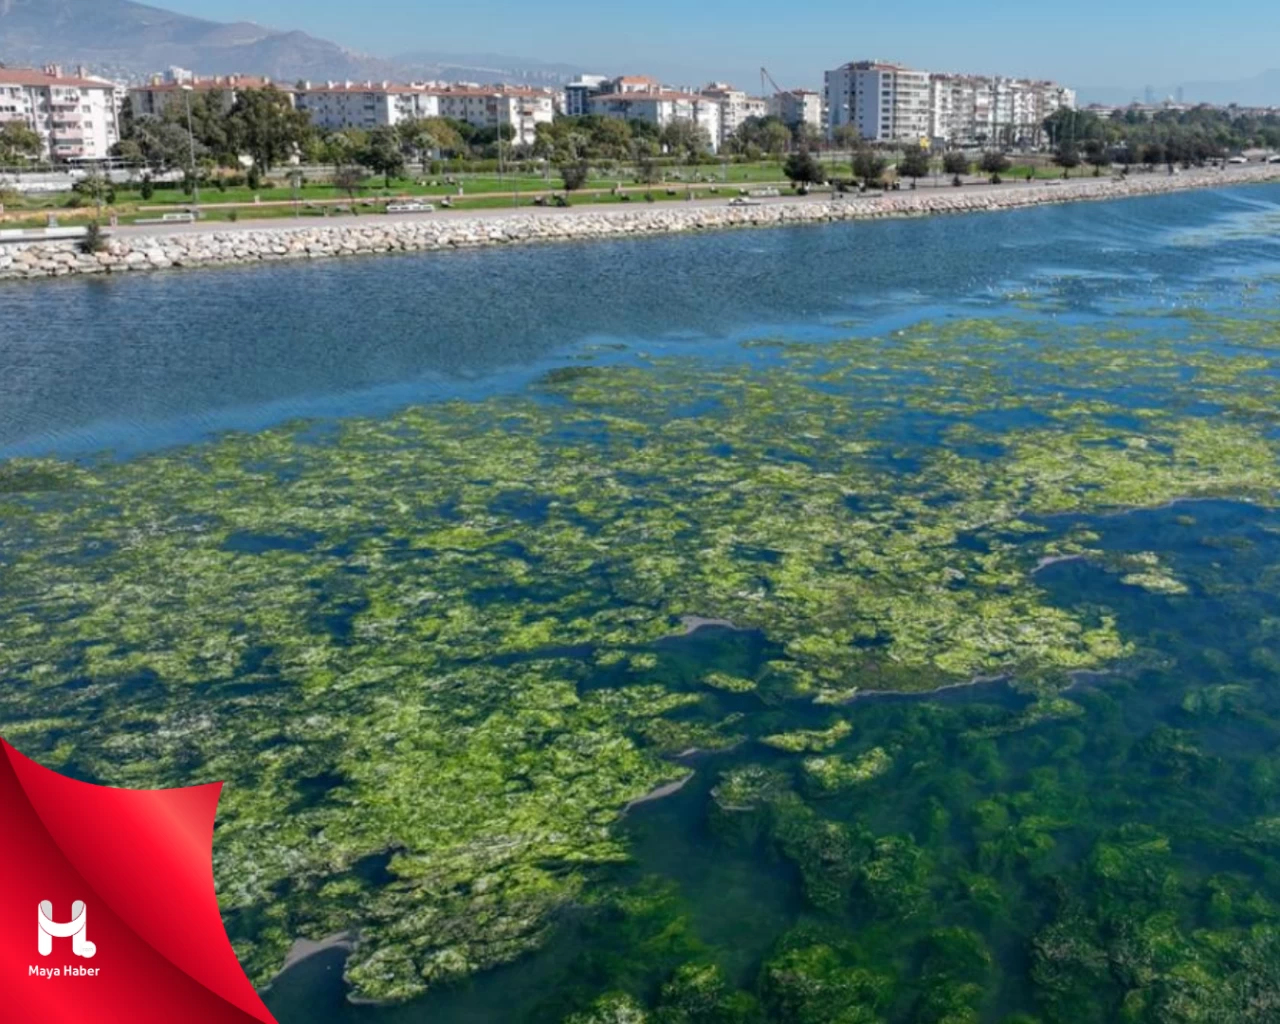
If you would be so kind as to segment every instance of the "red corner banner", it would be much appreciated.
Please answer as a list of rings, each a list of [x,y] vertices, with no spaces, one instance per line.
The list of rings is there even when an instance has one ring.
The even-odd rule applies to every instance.
[[[225,933],[215,895],[211,859],[213,824],[221,783],[168,790],[124,790],[75,781],[39,766],[0,740],[0,1017],[23,1024],[224,1024],[275,1023],[240,966]]]

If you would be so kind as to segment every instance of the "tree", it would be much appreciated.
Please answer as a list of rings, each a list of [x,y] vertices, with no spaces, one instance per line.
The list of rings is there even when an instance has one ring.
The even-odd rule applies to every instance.
[[[689,119],[680,118],[670,122],[662,131],[661,141],[670,153],[679,157],[692,158],[710,150],[711,142],[706,129]]]
[[[638,140],[634,143],[635,149],[635,160],[637,180],[651,189],[653,184],[657,182],[659,177],[658,166],[651,149],[643,140]]]
[[[415,119],[404,123],[396,129],[403,146],[417,156],[424,174],[428,171],[428,162],[436,151],[446,150],[455,151],[462,147],[462,139],[454,128],[441,118]]]
[[[1077,166],[1081,163],[1079,152],[1074,142],[1065,140],[1058,145],[1054,155],[1054,162],[1064,170],[1064,177],[1069,177],[1069,170]]]
[[[761,128],[759,146],[763,151],[776,158],[786,151],[791,141],[791,133],[779,119],[767,119]]]
[[[19,121],[10,121],[0,126],[0,164],[12,165],[21,161],[38,157],[42,148],[41,140],[37,133]]]
[[[325,162],[333,165],[336,172],[347,166],[355,157],[356,152],[360,147],[358,141],[347,132],[332,132],[325,135],[321,141],[321,153]]]
[[[821,183],[825,178],[823,168],[807,149],[801,149],[788,157],[784,165],[783,170],[787,178],[797,185],[816,183]]]
[[[195,140],[194,146],[186,128],[172,121],[154,117],[143,117],[134,122],[132,141],[137,145],[146,164],[164,170],[179,168],[189,168],[193,158],[198,161],[206,157],[209,151],[199,140]]]
[[[332,184],[336,189],[347,192],[349,198],[354,199],[357,192],[363,185],[364,176],[358,168],[351,166],[337,168],[332,177]]]
[[[906,149],[897,166],[898,173],[902,176],[916,180],[929,174],[931,165],[928,151],[922,146],[917,145]]]
[[[842,124],[833,129],[833,139],[837,145],[843,148],[852,148],[860,142],[861,138],[860,133],[856,127],[850,124]]]
[[[887,166],[887,162],[879,153],[867,146],[861,146],[853,153],[852,166],[854,176],[861,179],[866,187],[870,187],[880,180]]]
[[[302,146],[312,129],[306,113],[295,109],[285,94],[272,86],[262,89],[247,89],[239,92],[227,118],[229,144],[234,152],[247,154],[264,172],[294,155]]]
[[[999,184],[1001,174],[1009,170],[1011,163],[1007,156],[999,150],[990,150],[983,153],[979,166],[982,171],[990,175],[993,184]]]
[[[1112,162],[1111,153],[1103,141],[1099,139],[1091,139],[1086,142],[1085,155],[1089,164],[1094,167],[1094,177],[1101,176],[1103,169],[1109,167]]]
[[[380,126],[370,131],[364,147],[357,153],[356,158],[359,163],[374,173],[383,175],[385,185],[389,188],[392,177],[404,174],[405,160],[395,129],[388,126]]]
[[[954,176],[969,174],[970,170],[970,161],[964,153],[958,150],[952,150],[945,153],[943,157],[943,168],[946,174]]]
[[[587,183],[589,172],[589,167],[586,160],[581,160],[568,161],[561,164],[559,169],[565,191],[570,192],[581,188]]]

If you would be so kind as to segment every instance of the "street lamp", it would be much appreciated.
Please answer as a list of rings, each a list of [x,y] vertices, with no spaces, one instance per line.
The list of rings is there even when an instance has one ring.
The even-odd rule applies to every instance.
[[[195,216],[199,220],[199,199],[198,176],[196,170],[195,143],[190,98],[193,89],[192,85],[184,83],[180,86],[184,94],[189,135],[190,151],[190,171],[193,190],[193,200],[195,208]]]

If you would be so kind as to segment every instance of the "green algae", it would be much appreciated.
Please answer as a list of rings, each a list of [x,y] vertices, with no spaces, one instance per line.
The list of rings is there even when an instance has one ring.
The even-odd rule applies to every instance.
[[[345,975],[359,998],[401,1002],[544,945],[562,908],[585,900],[597,879],[631,855],[617,824],[626,806],[688,773],[672,755],[745,746],[788,760],[786,769],[746,765],[723,777],[712,797],[719,834],[767,844],[796,868],[813,911],[839,914],[860,898],[870,921],[922,922],[934,911],[937,855],[920,836],[872,834],[818,814],[802,796],[856,800],[924,756],[904,737],[851,754],[832,751],[852,735],[861,693],[924,692],[985,678],[1011,678],[1034,699],[1024,708],[957,733],[974,748],[1081,716],[1082,704],[1061,695],[1075,672],[1115,669],[1140,652],[1114,609],[1053,599],[1036,567],[1082,555],[1140,596],[1195,595],[1157,550],[1103,556],[1108,514],[1218,496],[1273,505],[1280,481],[1274,327],[1260,318],[1195,318],[1184,337],[1033,320],[956,319],[822,345],[768,345],[766,365],[714,365],[682,357],[553,371],[528,396],[414,408],[381,420],[349,420],[318,441],[300,423],[119,463],[13,460],[0,466],[1,728],[42,762],[114,785],[165,786],[226,779],[215,844],[215,874],[228,931],[251,978],[267,981],[296,936],[356,935]],[[780,950],[758,985],[766,1010],[847,999],[848,1021],[892,1016],[887,967],[859,968],[860,952],[812,938]],[[726,620],[769,645],[761,663],[676,671],[666,647],[684,615]],[[1017,814],[1007,837],[982,839],[991,869],[1042,863],[1056,847],[1057,817]],[[982,972],[951,978],[939,954],[919,1019],[967,1019]],[[1186,778],[1215,770],[1196,745],[1168,736],[1151,756]],[[1065,992],[1084,991],[1101,944],[1062,966],[1046,952],[1041,971]],[[1259,954],[1269,939],[1234,936],[1229,954],[1187,948],[1181,962],[1215,966]],[[605,994],[584,1020],[646,1019],[649,1002]],[[1187,716],[1222,717],[1245,705],[1230,693],[1205,693],[1185,706]],[[1127,1013],[1158,1016],[1170,996],[1142,989]],[[819,705],[819,722],[792,709]]]

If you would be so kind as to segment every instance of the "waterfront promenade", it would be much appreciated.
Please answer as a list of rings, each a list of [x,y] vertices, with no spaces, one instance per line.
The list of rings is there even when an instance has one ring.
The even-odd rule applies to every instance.
[[[20,242],[0,249],[0,279],[18,279],[321,258],[402,251],[426,251],[552,241],[568,241],[704,230],[995,211],[1075,201],[1094,201],[1280,180],[1280,164],[1245,167],[1135,176],[1125,179],[1087,178],[1051,183],[1014,182],[982,188],[905,191],[866,196],[786,196],[737,207],[722,199],[635,206],[620,210],[617,206],[506,210],[436,211],[430,214],[372,215],[327,222],[282,225],[280,221],[121,227],[113,230],[103,252],[82,253],[74,241]]]

